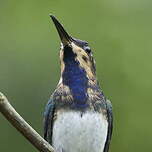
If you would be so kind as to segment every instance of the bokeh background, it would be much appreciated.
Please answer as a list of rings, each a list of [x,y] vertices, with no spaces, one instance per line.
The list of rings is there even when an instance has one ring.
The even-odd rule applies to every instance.
[[[97,72],[98,78],[106,96],[112,101],[114,112],[114,129],[110,152],[135,152],[152,151],[152,98],[152,7],[152,0],[79,0],[75,1],[67,0],[47,0],[43,1],[37,0],[0,0],[0,91],[6,94],[12,105],[42,136],[43,132],[42,121],[44,107],[49,97],[57,85],[60,76],[59,53],[60,42],[55,28],[49,17],[49,13],[53,13],[64,25],[69,33],[75,37],[88,41],[94,53],[97,65]],[[0,151],[11,152],[33,152],[37,150],[23,138],[8,122],[0,113]]]

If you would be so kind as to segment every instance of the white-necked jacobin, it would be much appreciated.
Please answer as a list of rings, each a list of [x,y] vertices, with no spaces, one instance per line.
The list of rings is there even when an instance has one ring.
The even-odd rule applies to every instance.
[[[50,15],[53,21],[58,32],[59,36],[61,40],[60,57],[61,69],[61,75],[60,80],[55,90],[46,106],[44,116],[44,137],[54,148],[56,152],[108,152],[112,133],[113,123],[112,109],[111,102],[107,100],[102,91],[97,80],[96,75],[96,71],[95,62],[92,53],[92,51],[87,42],[72,37],[67,33],[63,27],[56,18],[52,15]]]

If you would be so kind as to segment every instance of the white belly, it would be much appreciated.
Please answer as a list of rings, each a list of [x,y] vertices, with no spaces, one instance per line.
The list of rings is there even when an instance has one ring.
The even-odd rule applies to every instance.
[[[57,120],[55,120],[53,130],[53,136],[52,141],[53,146],[56,150],[56,152],[103,152],[104,147],[106,140],[108,127],[108,123],[104,116],[100,113],[91,112],[87,112],[82,115],[82,118],[80,112],[70,111],[64,112],[65,113],[61,113],[57,115]]]

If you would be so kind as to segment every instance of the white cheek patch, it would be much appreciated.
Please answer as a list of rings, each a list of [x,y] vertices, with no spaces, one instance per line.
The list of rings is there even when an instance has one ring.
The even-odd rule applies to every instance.
[[[64,47],[62,42],[60,45],[60,49],[63,49]]]
[[[73,52],[77,54],[77,51],[82,52],[83,51],[84,52],[82,48],[79,47],[72,42],[71,45],[73,49]]]
[[[77,55],[75,59],[76,60],[80,63],[80,67],[84,69],[86,71],[88,79],[94,79],[95,76],[93,71],[92,70],[92,64],[88,55],[85,51],[86,50],[84,50],[75,44],[76,43],[71,42],[71,44],[70,44],[72,48],[73,53],[75,53]],[[65,66],[63,60],[63,54],[60,56],[61,62],[61,64],[63,64],[61,68],[61,71],[63,71]],[[61,42],[61,50],[65,49],[64,48],[63,44]],[[86,59],[86,61],[82,58],[85,57]],[[60,52],[63,53],[62,51]]]
[[[81,48],[77,46],[73,43],[72,44],[73,50],[77,55],[76,59],[77,59],[80,64],[80,68],[81,66],[84,70],[85,68],[86,74],[87,72],[87,77],[90,79],[94,79],[94,74],[91,68],[92,66],[92,64],[89,58],[87,53]],[[86,57],[88,62],[84,61],[83,56],[85,56]],[[79,54],[78,52],[79,50]]]

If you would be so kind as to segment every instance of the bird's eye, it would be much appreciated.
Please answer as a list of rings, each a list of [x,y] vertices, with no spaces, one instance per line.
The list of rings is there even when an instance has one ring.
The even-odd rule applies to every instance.
[[[85,51],[90,54],[91,52],[91,48],[87,46],[86,48],[85,46]]]

